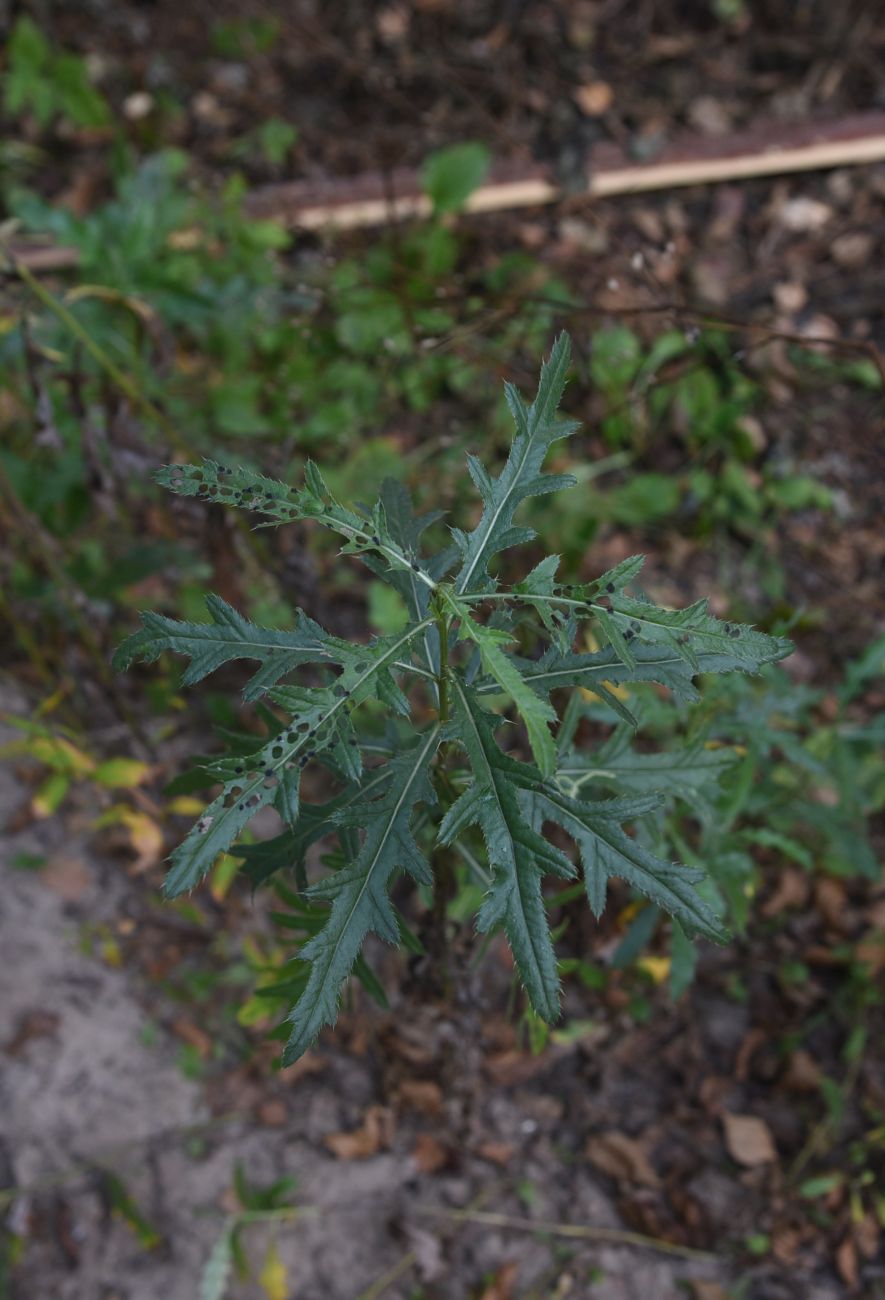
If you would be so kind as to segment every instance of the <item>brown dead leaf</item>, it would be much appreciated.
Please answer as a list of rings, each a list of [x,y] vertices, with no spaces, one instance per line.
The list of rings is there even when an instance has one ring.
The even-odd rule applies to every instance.
[[[738,1049],[735,1060],[735,1078],[739,1081],[745,1081],[748,1076],[750,1063],[755,1053],[766,1040],[766,1032],[757,1026],[748,1031],[744,1037]]]
[[[838,933],[844,933],[850,925],[849,910],[847,902],[847,893],[844,881],[831,877],[822,877],[815,882],[814,896],[816,908],[828,927]]]
[[[282,1082],[289,1084],[294,1084],[299,1080],[314,1074],[322,1072],[327,1068],[328,1062],[315,1052],[309,1051],[290,1066],[280,1071],[279,1077]]]
[[[798,1257],[802,1243],[802,1235],[797,1228],[786,1224],[775,1226],[771,1235],[771,1250],[774,1257],[780,1263],[786,1267],[792,1266]]]
[[[191,1022],[179,1016],[171,1025],[172,1031],[185,1042],[194,1047],[203,1059],[207,1059],[212,1050],[212,1040],[209,1034]]]
[[[718,1282],[712,1281],[695,1281],[691,1282],[693,1296],[693,1300],[729,1300],[728,1294],[725,1290]]]
[[[495,1086],[506,1087],[526,1082],[542,1071],[549,1068],[551,1059],[549,1052],[542,1053],[539,1057],[514,1049],[495,1053],[486,1057],[483,1066],[484,1071]]]
[[[424,1173],[433,1174],[444,1168],[450,1162],[452,1153],[446,1145],[433,1135],[428,1133],[418,1134],[413,1151],[413,1157],[418,1168]]]
[[[868,1212],[865,1216],[856,1223],[853,1230],[855,1243],[862,1256],[868,1260],[874,1260],[879,1252],[881,1233],[879,1222],[872,1212]]]
[[[818,1066],[809,1052],[800,1048],[793,1052],[788,1060],[787,1067],[783,1075],[783,1085],[791,1091],[802,1092],[817,1092],[820,1084],[821,1072]]]
[[[591,1136],[585,1148],[585,1156],[596,1168],[613,1177],[619,1182],[656,1189],[660,1181],[641,1142],[617,1131],[611,1131]]]
[[[777,1154],[772,1135],[770,1130],[764,1121],[755,1116],[734,1114],[726,1111],[722,1116],[726,1147],[729,1153],[738,1164],[748,1168],[776,1161]]]
[[[859,1273],[857,1251],[852,1237],[848,1235],[837,1248],[835,1254],[836,1267],[840,1277],[850,1291],[857,1291],[859,1283]]]
[[[873,930],[867,933],[855,946],[853,951],[855,960],[870,967],[870,976],[876,978],[885,967],[885,932]]]
[[[436,1049],[435,1044],[423,1038],[418,1027],[410,1027],[406,1030],[391,1030],[384,1033],[385,1047],[393,1054],[415,1068],[422,1069],[432,1066],[436,1058]]]
[[[258,1109],[258,1119],[261,1124],[268,1127],[280,1127],[284,1125],[288,1117],[288,1109],[280,1099],[269,1099],[261,1104]]]
[[[93,874],[87,863],[77,858],[60,856],[53,859],[39,874],[39,880],[66,902],[76,902],[87,892],[93,882]]]
[[[403,6],[392,4],[381,9],[375,16],[375,22],[379,37],[386,44],[397,44],[405,38],[408,32],[410,17],[408,10]]]
[[[15,1031],[4,1045],[3,1050],[7,1055],[17,1056],[28,1043],[37,1038],[54,1036],[61,1019],[57,1014],[38,1008],[24,1012],[19,1018]]]
[[[324,1144],[341,1160],[366,1159],[391,1144],[393,1132],[393,1122],[391,1113],[387,1108],[374,1104],[366,1110],[362,1127],[350,1132],[329,1134],[324,1139]]]
[[[429,1115],[437,1115],[442,1111],[443,1097],[442,1091],[438,1084],[430,1080],[408,1079],[402,1079],[397,1088],[397,1098],[403,1104]]]
[[[573,97],[580,110],[588,116],[599,116],[608,111],[614,101],[614,92],[610,84],[604,81],[596,80],[577,87],[573,93]]]
[[[479,1157],[499,1166],[506,1166],[513,1157],[515,1149],[512,1145],[507,1143],[490,1141],[479,1144],[476,1149],[476,1153]]]
[[[779,915],[787,910],[803,907],[809,898],[810,884],[808,877],[799,867],[786,867],[780,874],[775,891],[761,907],[762,916],[768,918]]]
[[[511,1300],[519,1266],[518,1261],[511,1261],[499,1266],[491,1282],[481,1293],[480,1300]]]

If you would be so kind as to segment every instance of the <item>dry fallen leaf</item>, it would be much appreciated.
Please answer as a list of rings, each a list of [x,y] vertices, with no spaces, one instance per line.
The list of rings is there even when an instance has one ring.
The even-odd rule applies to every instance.
[[[806,874],[799,867],[788,867],[781,873],[774,893],[766,900],[761,909],[762,915],[767,918],[778,915],[787,910],[804,906],[809,896],[810,883]]]
[[[329,1134],[324,1139],[324,1143],[339,1159],[348,1160],[369,1158],[384,1147],[388,1147],[392,1139],[392,1117],[390,1111],[380,1105],[373,1105],[366,1110],[362,1127],[354,1131]]]
[[[802,1092],[817,1092],[820,1086],[821,1072],[818,1066],[809,1052],[800,1048],[793,1052],[788,1061],[782,1080],[785,1087],[793,1091]]]
[[[879,1223],[873,1212],[867,1212],[865,1216],[854,1224],[854,1239],[858,1249],[865,1259],[874,1260],[877,1256],[879,1251],[881,1232]]]
[[[3,1051],[9,1056],[17,1056],[28,1043],[37,1038],[54,1036],[60,1022],[59,1015],[38,1008],[25,1012],[20,1016],[14,1033],[3,1045]]]
[[[480,1144],[476,1149],[476,1154],[481,1158],[503,1167],[507,1165],[513,1157],[515,1148],[509,1143],[488,1141]]]
[[[284,1103],[278,1099],[268,1099],[259,1106],[258,1113],[259,1122],[263,1125],[269,1127],[280,1127],[284,1125],[288,1117],[288,1111]]]
[[[835,1260],[838,1273],[842,1280],[850,1291],[856,1291],[859,1284],[859,1272],[856,1247],[851,1236],[846,1236],[835,1252]]]
[[[729,1153],[736,1162],[748,1168],[775,1161],[777,1154],[772,1135],[766,1123],[755,1116],[733,1114],[726,1111],[722,1116],[726,1146]]]
[[[660,1181],[641,1142],[617,1131],[590,1136],[585,1149],[586,1158],[597,1168],[622,1182],[653,1188],[657,1187]]]
[[[212,1051],[213,1043],[210,1035],[196,1025],[182,1017],[178,1017],[171,1025],[172,1031],[185,1042],[196,1049],[201,1058],[207,1059]]]
[[[439,1114],[442,1108],[443,1100],[442,1091],[438,1084],[430,1080],[408,1079],[402,1079],[398,1086],[397,1091],[398,1099],[405,1105],[410,1106],[429,1115]]]
[[[604,114],[612,105],[614,98],[613,88],[607,82],[596,80],[577,87],[573,93],[573,98],[582,112],[589,116],[598,116]]]
[[[93,883],[93,874],[88,864],[79,859],[61,856],[51,860],[49,864],[39,873],[39,880],[66,902],[76,902],[84,895]]]
[[[822,877],[815,882],[815,906],[829,928],[838,933],[844,933],[850,925],[848,913],[847,892],[844,882],[831,877]]]
[[[480,1300],[511,1300],[519,1266],[518,1262],[511,1261],[499,1266],[491,1282],[481,1293]]]
[[[691,1283],[693,1295],[693,1300],[729,1300],[728,1294],[725,1290],[718,1282],[712,1281],[694,1281]]]
[[[282,1082],[289,1084],[294,1084],[299,1080],[313,1074],[323,1072],[328,1066],[328,1062],[314,1051],[309,1051],[290,1066],[286,1067],[280,1071],[279,1077]]]
[[[413,1156],[417,1166],[423,1173],[436,1173],[449,1163],[451,1156],[451,1152],[439,1139],[428,1133],[418,1134],[413,1151]]]

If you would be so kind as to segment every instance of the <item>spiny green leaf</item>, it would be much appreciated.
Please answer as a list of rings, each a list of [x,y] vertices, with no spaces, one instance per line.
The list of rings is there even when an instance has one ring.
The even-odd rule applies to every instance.
[[[255,699],[295,667],[310,662],[341,662],[331,651],[336,641],[299,610],[294,630],[278,630],[259,627],[247,620],[218,595],[208,595],[206,602],[212,621],[206,624],[181,622],[150,611],[142,613],[142,628],[127,638],[116,651],[113,662],[116,669],[125,670],[137,657],[152,663],[165,651],[188,656],[192,661],[181,678],[184,685],[196,683],[227,662],[237,659],[259,660],[263,667],[251,678],[244,691],[245,700]]]
[[[477,527],[468,535],[456,529],[454,536],[462,555],[462,566],[454,584],[458,595],[491,589],[494,585],[487,568],[490,559],[504,549],[531,539],[535,535],[531,529],[512,527],[512,520],[516,509],[526,498],[574,485],[572,476],[543,475],[540,471],[550,445],[577,430],[576,422],[556,421],[556,412],[564,388],[570,357],[570,339],[561,333],[542,369],[538,393],[532,405],[528,407],[512,385],[505,386],[506,397],[516,424],[517,432],[505,466],[497,479],[492,479],[474,456],[468,458],[468,468],[483,499],[484,509]]]
[[[415,516],[408,488],[394,480],[386,479],[381,486],[380,501],[391,537],[410,561],[414,560],[438,583],[459,557],[454,544],[428,558],[423,558],[420,549],[421,539],[427,528],[442,517],[443,511],[432,511],[420,516]],[[412,619],[417,622],[428,613],[431,590],[412,568],[404,569],[391,567],[380,557],[366,551],[362,557],[365,564],[378,576],[386,581],[402,596]],[[440,665],[437,628],[428,628],[415,648],[422,666],[435,673]]]
[[[172,866],[163,888],[170,898],[194,887],[210,868],[218,854],[227,850],[258,810],[273,801],[282,817],[294,824],[298,814],[298,788],[302,768],[313,754],[327,748],[340,746],[349,708],[376,693],[396,658],[429,623],[427,619],[395,637],[382,639],[365,646],[349,646],[354,657],[331,688],[308,690],[286,687],[273,688],[273,699],[296,710],[288,727],[249,757],[220,760],[212,769],[225,783],[222,790],[171,857]]]
[[[514,702],[525,724],[532,752],[543,775],[552,775],[556,760],[555,745],[548,725],[556,720],[555,712],[524,680],[512,659],[501,647],[513,639],[509,632],[476,623],[467,608],[452,598],[448,605],[460,619],[460,635],[473,641],[479,649],[483,669]]]
[[[675,918],[689,930],[721,943],[727,941],[728,935],[721,922],[699,895],[695,887],[705,876],[703,871],[660,859],[624,831],[621,823],[634,820],[654,810],[660,802],[656,796],[639,796],[590,803],[572,799],[547,783],[536,791],[534,798],[543,817],[559,824],[578,844],[584,868],[589,902],[595,914],[599,915],[604,905],[606,880],[611,876],[619,876]]]
[[[504,755],[495,742],[494,730],[502,721],[486,713],[473,692],[457,674],[451,676],[451,687],[459,740],[467,751],[473,778],[471,785],[449,809],[440,828],[440,842],[449,844],[472,824],[482,828],[494,881],[479,913],[478,924],[482,931],[501,923],[509,940],[518,970],[535,1011],[549,1022],[555,1021],[559,1006],[559,978],[541,891],[542,876],[546,871],[567,879],[574,875],[574,865],[535,830],[523,809],[521,791],[531,790],[541,779],[536,769]]]
[[[635,667],[636,643],[662,644],[673,650],[695,672],[701,671],[700,654],[720,656],[724,669],[756,673],[765,664],[782,659],[793,650],[788,640],[759,632],[746,625],[721,621],[708,613],[706,598],[682,610],[665,609],[644,598],[626,596],[621,590],[611,596],[611,610],[594,601],[590,606],[606,639],[624,663],[631,668]]]
[[[172,464],[162,468],[155,477],[161,485],[181,495],[192,496],[249,510],[265,516],[270,522],[279,524],[302,520],[311,520],[323,524],[342,535],[347,540],[342,552],[363,557],[372,553],[384,560],[389,568],[411,572],[431,591],[437,585],[429,573],[394,540],[387,525],[383,507],[379,501],[370,513],[360,514],[338,503],[331,494],[316,466],[309,461],[305,473],[305,486],[299,489],[242,468],[231,468],[206,459],[201,466]]]
[[[578,798],[583,787],[594,782],[613,786],[619,791],[646,794],[651,793],[676,796],[694,804],[697,800],[698,791],[709,785],[715,785],[740,759],[734,748],[726,746],[707,747],[703,741],[698,741],[682,750],[662,753],[641,753],[631,748],[629,729],[619,728],[601,748],[589,755],[573,752],[564,756],[557,765],[556,783],[572,797]]]
[[[692,681],[697,672],[718,674],[733,671],[736,665],[733,655],[727,651],[698,651],[696,669],[676,649],[666,645],[633,641],[631,649],[634,666],[625,664],[610,645],[597,652],[563,654],[553,647],[538,661],[513,658],[525,682],[539,692],[546,694],[555,689],[572,686],[579,686],[598,692],[600,683],[619,684],[632,681],[656,682],[669,688],[680,702],[694,702],[700,697]],[[496,690],[495,684],[483,683],[478,688],[481,694]]]
[[[361,783],[351,785],[331,799],[321,804],[301,804],[297,821],[278,836],[252,844],[237,846],[236,856],[243,859],[243,870],[255,890],[279,871],[290,868],[303,879],[300,887],[306,887],[303,882],[304,857],[311,845],[334,833],[337,827],[333,819],[335,813],[348,806],[376,797],[389,779],[391,770],[389,764],[366,772]]]
[[[415,804],[434,799],[427,768],[438,744],[440,728],[437,724],[418,740],[417,744],[391,762],[391,778],[384,793],[374,802],[338,812],[339,825],[358,825],[365,828],[365,839],[356,861],[314,887],[310,894],[333,899],[327,925],[302,949],[301,958],[312,963],[308,984],[289,1016],[293,1028],[282,1059],[288,1065],[306,1051],[324,1025],[335,1023],[341,984],[351,970],[370,929],[394,945],[399,939],[398,925],[387,892],[393,873],[404,869],[425,883],[429,878],[429,870],[409,827]]]

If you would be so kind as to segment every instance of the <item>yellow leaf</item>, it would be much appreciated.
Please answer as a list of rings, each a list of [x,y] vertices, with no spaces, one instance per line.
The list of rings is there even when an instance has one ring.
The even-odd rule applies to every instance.
[[[209,886],[213,899],[217,902],[223,901],[230,889],[238,870],[238,860],[226,853],[219,856],[211,872]]]
[[[277,1249],[276,1243],[272,1241],[268,1249],[258,1280],[269,1300],[288,1300],[289,1293],[286,1269]]]
[[[57,810],[68,791],[70,783],[68,776],[61,772],[57,772],[44,781],[31,800],[31,809],[35,817],[44,818],[52,816]]]
[[[168,803],[167,808],[171,813],[191,816],[201,814],[205,806],[205,801],[199,800],[192,796],[182,795],[174,798]]]
[[[137,760],[120,757],[107,760],[96,767],[93,773],[93,779],[100,784],[109,788],[134,788],[143,783],[151,773],[151,765]]]
[[[630,692],[625,686],[613,683],[609,681],[605,681],[601,684],[612,694],[623,701],[630,698]],[[584,635],[584,643],[588,651],[595,652],[599,650],[599,642],[592,632],[588,630]],[[586,688],[580,688],[582,697],[589,703],[598,702],[601,696]]]
[[[621,684],[616,684],[609,681],[603,681],[602,685],[609,691],[609,693],[624,701],[630,698],[630,692],[627,687]],[[584,687],[580,688],[582,697],[589,703],[600,701],[601,697],[598,694]]]
[[[636,963],[637,967],[651,977],[656,986],[664,983],[670,974],[671,958],[665,957],[648,955],[638,959]]]
[[[144,322],[150,323],[156,315],[150,305],[140,299],[104,285],[92,284],[81,284],[68,292],[65,296],[66,303],[71,303],[89,298],[96,298],[125,307]]]
[[[56,690],[53,694],[43,700],[33,715],[37,718],[42,718],[53,712],[66,697],[69,692],[69,688],[66,684]]]
[[[635,899],[624,906],[617,915],[616,920],[619,927],[626,927],[642,909],[645,905],[642,900]]]
[[[116,939],[110,937],[102,939],[99,948],[100,954],[103,961],[108,965],[116,969],[120,968],[123,963],[122,951]]]
[[[158,862],[163,855],[164,843],[163,832],[155,821],[146,813],[129,809],[123,821],[129,832],[131,845],[138,856],[133,868],[137,873],[147,870]]]
[[[121,804],[117,804],[108,809],[93,823],[100,828],[110,825],[123,825],[128,832],[130,842],[137,855],[133,868],[133,872],[140,873],[146,871],[156,864],[162,856],[164,847],[164,837],[160,826],[146,813]]]
[[[58,771],[62,771],[73,777],[83,777],[93,771],[95,766],[94,760],[87,754],[62,737],[46,735],[34,737],[22,746],[23,750],[35,759]]]
[[[704,748],[711,751],[726,748],[730,750],[739,756],[745,756],[748,751],[746,746],[729,744],[714,739],[704,742]]]

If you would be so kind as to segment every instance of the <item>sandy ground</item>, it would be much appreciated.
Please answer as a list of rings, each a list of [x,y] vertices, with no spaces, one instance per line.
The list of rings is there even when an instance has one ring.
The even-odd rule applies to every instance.
[[[402,1265],[401,1276],[382,1291],[394,1300],[482,1295],[490,1277],[511,1266],[516,1296],[585,1295],[597,1300],[678,1300],[689,1278],[715,1278],[716,1266],[616,1246],[572,1242],[567,1256],[545,1235],[427,1217],[427,1207],[463,1208],[485,1193],[484,1208],[526,1214],[525,1206],[489,1199],[490,1167],[467,1156],[441,1172],[423,1173],[415,1161],[415,1130],[400,1126],[389,1149],[360,1161],[335,1160],[321,1145],[325,1135],[357,1126],[375,1090],[369,1063],[331,1051],[321,1073],[298,1080],[285,1120],[270,1127],[247,1115],[212,1114],[204,1087],[184,1076],[176,1059],[181,1045],[164,1030],[145,1031],[164,1019],[157,994],[134,969],[112,967],[86,951],[82,935],[103,922],[137,913],[139,888],[116,863],[101,861],[57,819],[6,836],[0,898],[0,1046],[0,1160],[6,1185],[21,1190],[8,1212],[7,1226],[26,1239],[13,1287],[14,1300],[191,1300],[199,1295],[202,1270],[225,1225],[234,1168],[238,1162],[254,1184],[292,1174],[305,1217],[275,1229],[253,1225],[244,1239],[257,1271],[274,1230],[292,1300],[353,1300],[387,1271]],[[544,1106],[518,1091],[491,1097],[493,1136],[521,1135],[528,1144],[520,1173],[538,1189],[532,1217],[619,1227],[614,1205],[588,1171],[571,1168],[560,1192],[549,1175],[552,1152],[544,1133]],[[148,1251],[122,1216],[110,1209],[101,1169],[117,1175],[163,1242]],[[0,766],[0,820],[6,821],[26,795],[10,764]],[[246,1298],[266,1294],[254,1280],[231,1280],[225,1296]],[[25,852],[47,858],[43,870],[10,869],[9,863]],[[0,712],[21,710],[20,697],[8,685],[0,694]],[[0,729],[0,744],[10,738],[9,727]]]

